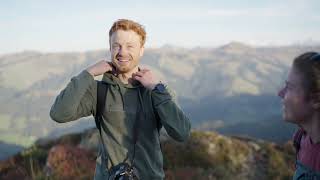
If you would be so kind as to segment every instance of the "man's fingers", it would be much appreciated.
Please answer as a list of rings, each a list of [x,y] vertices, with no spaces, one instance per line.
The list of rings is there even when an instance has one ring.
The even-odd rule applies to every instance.
[[[138,76],[143,76],[144,74],[145,73],[140,71],[138,72],[137,72],[133,75]]]
[[[148,73],[151,73],[151,71],[147,69],[142,69],[144,70],[141,70],[134,74],[141,76],[142,76]]]
[[[143,77],[137,76],[133,76],[133,79],[140,81],[142,78]]]
[[[133,78],[138,77],[142,77],[142,75],[140,74],[135,73],[133,74],[132,75]]]
[[[111,70],[114,71],[115,69],[115,67],[113,63],[109,61],[106,61],[109,67],[111,67]]]
[[[146,68],[142,68],[142,70],[141,68],[139,72],[146,72],[150,71],[150,70]]]

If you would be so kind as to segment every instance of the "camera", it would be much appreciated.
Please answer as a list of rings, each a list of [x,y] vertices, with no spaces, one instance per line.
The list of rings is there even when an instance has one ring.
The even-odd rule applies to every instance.
[[[109,180],[138,180],[140,179],[138,173],[138,171],[132,166],[131,166],[127,163],[124,162],[110,168],[109,173]]]

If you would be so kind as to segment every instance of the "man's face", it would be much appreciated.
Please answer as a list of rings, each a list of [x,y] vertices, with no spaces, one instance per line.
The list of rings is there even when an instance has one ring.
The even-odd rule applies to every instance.
[[[312,114],[313,111],[310,100],[306,97],[306,95],[305,91],[303,87],[303,79],[300,73],[294,68],[293,67],[290,71],[284,88],[281,89],[278,94],[281,98],[282,100],[283,119],[286,121],[298,124],[300,124],[308,119],[309,119]]]
[[[112,34],[110,38],[110,48],[112,61],[113,63],[116,67],[119,73],[127,73],[133,70],[138,66],[140,59],[143,54],[145,48],[141,46],[140,40],[140,36],[135,32],[131,30],[126,31],[122,30],[118,30],[113,33]]]

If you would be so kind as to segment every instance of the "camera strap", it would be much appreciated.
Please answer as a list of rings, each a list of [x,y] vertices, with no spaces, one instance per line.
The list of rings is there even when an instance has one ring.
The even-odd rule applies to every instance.
[[[141,91],[140,93],[140,89],[138,86],[138,98],[139,104],[137,108],[136,121],[135,119],[134,128],[133,140],[134,142],[133,157],[131,163],[132,166],[134,163],[135,154],[136,150],[136,145],[138,137],[139,131],[138,132],[139,124],[141,118],[146,119],[146,115],[143,104],[142,100]],[[141,113],[140,110],[142,110],[142,113],[143,117],[141,117]]]
[[[109,88],[108,84],[102,81],[97,81],[97,98],[96,111],[96,115],[94,116],[96,125],[97,129],[98,128],[100,135],[100,139],[102,143],[102,157],[105,162],[106,162],[106,166],[108,167],[108,159],[106,156],[108,152],[107,152],[105,144],[103,140],[102,132],[101,127],[101,122],[103,121],[102,114],[105,108],[105,105],[107,96],[108,88]],[[139,104],[137,107],[136,119],[134,123],[133,132],[133,140],[134,144],[133,149],[133,156],[131,160],[131,165],[135,164],[134,163],[136,149],[136,145],[138,137],[139,131],[138,132],[139,123],[139,119],[144,118],[145,120],[146,116],[145,111],[142,102],[142,98],[140,90],[140,88],[138,88],[138,98]],[[128,155],[124,160],[123,162],[124,162],[128,159]],[[143,117],[141,117],[141,113],[139,112],[142,110]],[[115,165],[111,162],[112,167]]]

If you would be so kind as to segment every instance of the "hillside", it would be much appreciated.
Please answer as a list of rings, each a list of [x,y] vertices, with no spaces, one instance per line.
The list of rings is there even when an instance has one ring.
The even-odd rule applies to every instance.
[[[162,140],[162,149],[164,153],[164,167],[167,179],[171,180],[176,179],[192,180],[193,179],[201,180],[230,179],[246,179],[253,180],[257,179],[261,180],[268,179],[290,179],[293,173],[294,157],[294,153],[292,143],[288,143],[281,145],[246,138],[232,137],[227,137],[214,132],[193,131],[188,141],[184,143],[177,143],[169,139]],[[21,153],[4,161],[0,161],[0,179],[54,179],[92,179],[94,173],[95,161],[99,138],[97,130],[88,130],[83,133],[73,134],[66,135],[58,139],[44,140],[39,141],[30,148],[25,150]]]
[[[294,127],[281,121],[280,101],[276,94],[284,79],[293,58],[305,51],[320,51],[320,46],[253,47],[237,42],[233,42],[217,48],[199,48],[187,49],[176,47],[166,47],[154,49],[146,49],[145,54],[142,59],[143,66],[150,68],[170,86],[177,94],[179,103],[183,109],[191,118],[193,127],[208,130],[214,130],[227,134],[242,133],[237,135],[246,135],[257,138],[261,138],[277,142],[285,142],[290,138]],[[16,144],[25,147],[32,144],[39,137],[54,136],[83,130],[94,126],[93,119],[89,118],[65,124],[58,124],[49,119],[49,110],[56,96],[70,80],[74,76],[90,65],[110,55],[104,50],[97,51],[58,53],[47,53],[32,51],[28,51],[11,54],[0,55],[0,141],[9,144]],[[271,135],[267,132],[253,133],[251,128],[268,122],[272,122],[266,126],[271,129],[283,126],[282,133],[273,132],[279,136]],[[244,123],[248,125],[240,132],[238,127]]]

